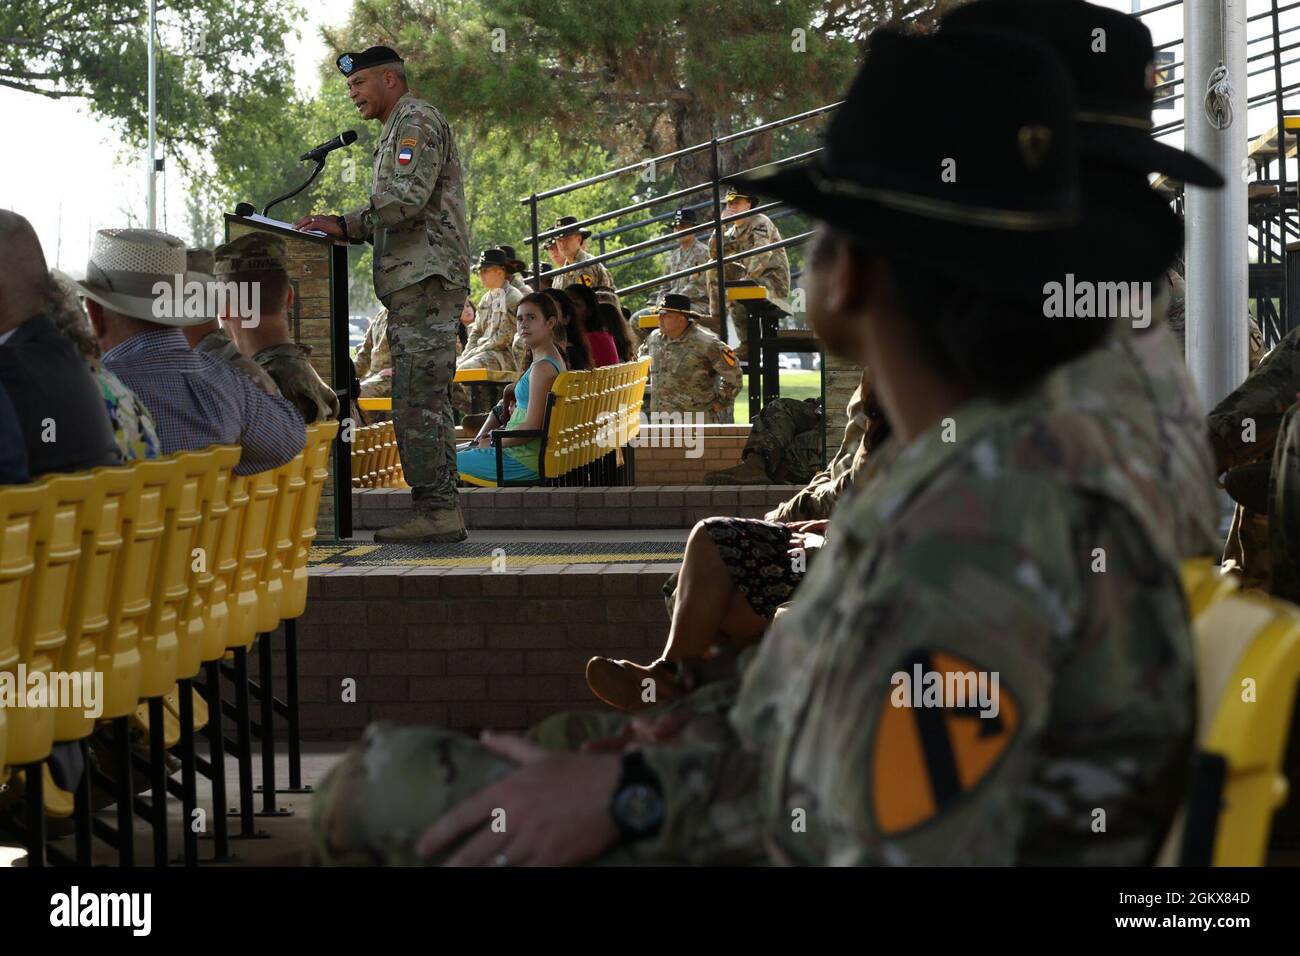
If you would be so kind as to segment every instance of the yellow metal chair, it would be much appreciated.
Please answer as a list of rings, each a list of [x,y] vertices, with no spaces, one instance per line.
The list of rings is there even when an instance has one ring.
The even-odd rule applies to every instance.
[[[1181,840],[1180,863],[1191,865],[1262,865],[1266,858],[1273,814],[1286,800],[1289,788],[1282,765],[1293,720],[1297,686],[1300,681],[1300,609],[1285,602],[1251,594],[1230,594],[1207,607],[1195,620],[1196,662],[1199,707],[1196,758]]]

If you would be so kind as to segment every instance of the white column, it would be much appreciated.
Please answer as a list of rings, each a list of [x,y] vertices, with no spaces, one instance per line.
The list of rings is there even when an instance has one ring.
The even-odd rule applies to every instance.
[[[1246,319],[1248,295],[1247,194],[1245,163],[1248,138],[1246,96],[1246,0],[1222,0],[1222,14],[1219,0],[1184,0],[1186,148],[1220,171],[1227,182],[1221,191],[1192,186],[1186,187],[1186,338],[1188,367],[1207,411],[1239,385],[1246,376],[1249,344]],[[1224,130],[1215,129],[1203,108],[1207,81],[1222,59],[1227,66],[1232,87],[1232,123]]]

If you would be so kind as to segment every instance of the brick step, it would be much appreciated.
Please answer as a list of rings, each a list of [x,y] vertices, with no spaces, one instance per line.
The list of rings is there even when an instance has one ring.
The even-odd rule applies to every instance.
[[[676,565],[611,566],[597,572],[555,565],[499,574],[477,569],[338,569],[310,575],[308,607],[298,622],[301,716],[304,740],[355,741],[369,722],[432,723],[473,732],[483,728],[519,731],[558,711],[603,706],[590,694],[583,675],[587,660],[594,655],[650,661],[661,653],[669,624],[661,586]],[[272,638],[275,684],[283,697],[283,637]],[[343,701],[344,680],[355,680],[355,702]],[[255,671],[258,653],[248,656]]]
[[[799,491],[799,486],[779,485],[745,486],[637,486],[627,487],[576,488],[484,488],[460,489],[459,501],[469,529],[566,529],[689,528],[701,519],[717,515],[758,518]],[[410,516],[410,489],[366,489],[353,492],[353,517],[355,529],[370,530],[399,524]]]

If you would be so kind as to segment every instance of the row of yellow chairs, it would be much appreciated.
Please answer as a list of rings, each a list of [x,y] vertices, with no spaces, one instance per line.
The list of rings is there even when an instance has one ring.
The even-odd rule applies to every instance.
[[[248,648],[259,633],[274,631],[280,620],[300,616],[306,604],[308,558],[337,422],[309,426],[303,451],[281,468],[248,476],[233,475],[241,453],[237,446],[221,446],[82,473],[53,476],[33,484],[0,488],[0,672],[91,672],[104,675],[100,721],[116,721],[119,734],[144,701],[160,702],[180,682],[195,677],[206,662],[218,661],[232,648]],[[86,740],[97,724],[78,706],[0,709],[0,766],[26,769],[29,841],[43,846],[43,828],[30,794],[41,792],[37,770],[57,743]],[[154,793],[156,837],[166,796]],[[119,835],[119,851],[129,862],[130,832]],[[119,807],[119,823],[128,821],[130,808]],[[158,705],[150,713],[155,721],[162,712]]]
[[[1274,814],[1285,803],[1290,789],[1284,763],[1294,722],[1297,687],[1300,682],[1300,607],[1259,594],[1239,592],[1236,576],[1221,573],[1208,558],[1183,563],[1182,579],[1192,618],[1197,697],[1196,752],[1187,799],[1161,852],[1160,863],[1190,865],[1257,866],[1266,862]]]
[[[623,453],[639,435],[644,396],[651,360],[643,359],[587,370],[561,372],[553,382],[541,430],[499,430],[493,433],[493,443],[497,450],[497,482],[462,474],[461,479],[472,484],[487,486],[506,485],[500,439],[506,437],[540,438],[538,461],[542,482],[614,485],[619,471],[625,469],[627,484],[633,481]]]
[[[352,483],[353,488],[406,488],[393,424],[391,420],[354,428],[350,456]]]

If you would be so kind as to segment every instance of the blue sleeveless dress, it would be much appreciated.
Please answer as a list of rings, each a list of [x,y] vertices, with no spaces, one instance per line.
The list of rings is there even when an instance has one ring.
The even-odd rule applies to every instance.
[[[457,453],[457,468],[461,478],[471,484],[482,486],[496,486],[496,452],[493,447],[466,449]],[[539,440],[534,439],[520,445],[508,446],[503,449],[503,471],[507,481],[538,480],[540,476],[538,466]],[[531,371],[539,362],[550,362],[559,374],[564,371],[562,364],[552,357],[544,357],[537,360],[517,382],[515,388],[516,407],[506,426],[506,430],[513,430],[521,427],[527,416],[528,410]]]

